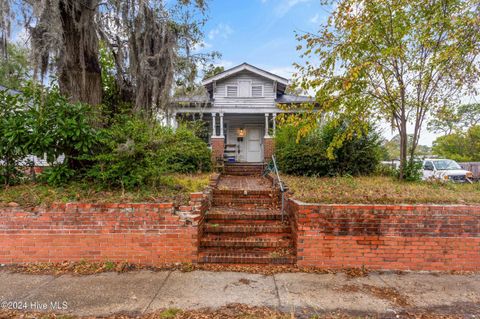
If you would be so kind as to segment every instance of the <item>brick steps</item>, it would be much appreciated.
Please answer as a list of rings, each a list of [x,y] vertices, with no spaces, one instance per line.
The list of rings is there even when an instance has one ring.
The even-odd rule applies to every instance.
[[[213,221],[246,221],[258,221],[282,220],[282,215],[280,211],[275,209],[243,209],[223,207],[213,207],[207,214],[207,219]]]
[[[223,236],[210,236],[202,238],[201,243],[202,247],[206,247],[210,248],[213,247],[232,248],[237,249],[260,248],[288,248],[292,247],[292,242],[290,236],[276,237],[278,236],[270,237],[249,236],[245,237]]]
[[[226,164],[224,167],[224,172],[226,175],[247,176],[259,176],[263,174],[264,167],[263,164],[242,164],[236,163],[234,164]]]
[[[296,262],[296,258],[293,252],[293,243],[290,224],[287,216],[282,216],[281,210],[277,208],[279,195],[277,190],[272,188],[270,182],[266,179],[254,177],[223,176],[224,180],[221,189],[213,189],[212,194],[212,206],[205,216],[200,242],[199,263],[245,264],[291,264]],[[254,165],[226,165],[227,174],[245,174],[257,170],[260,175],[264,165],[259,165],[260,169]]]
[[[219,263],[242,264],[293,264],[297,261],[293,255],[286,255],[286,256],[272,252],[260,253],[262,252],[254,253],[239,252],[235,253],[222,253],[210,252],[200,252],[199,257],[200,262],[207,263]]]
[[[287,233],[291,230],[290,225],[286,224],[278,223],[274,222],[266,224],[259,225],[237,224],[215,224],[206,222],[204,226],[204,232],[209,233],[242,233],[246,234],[269,233]]]
[[[231,197],[233,198],[217,197],[214,196],[212,202],[214,206],[240,207],[246,207],[244,208],[253,207],[270,207],[274,205],[274,201],[271,197],[270,199],[264,198],[239,198]]]

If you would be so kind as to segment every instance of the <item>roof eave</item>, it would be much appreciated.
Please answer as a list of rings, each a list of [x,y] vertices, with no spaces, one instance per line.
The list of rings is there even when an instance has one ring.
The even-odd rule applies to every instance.
[[[242,64],[234,67],[224,71],[212,77],[206,79],[202,81],[202,85],[206,86],[212,84],[212,83],[221,79],[226,78],[232,75],[245,70],[249,71],[278,82],[288,87],[288,79],[279,76],[264,70],[258,68],[247,63]]]

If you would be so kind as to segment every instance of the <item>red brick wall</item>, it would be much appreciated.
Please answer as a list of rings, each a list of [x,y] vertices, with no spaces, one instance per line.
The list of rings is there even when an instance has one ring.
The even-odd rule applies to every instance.
[[[364,266],[371,269],[412,270],[480,270],[480,206],[392,205],[337,205],[305,204],[289,199],[288,210],[293,218],[294,235],[296,239],[298,266],[316,266],[328,268],[357,267]]]
[[[271,159],[272,155],[274,155],[275,149],[275,141],[273,137],[265,137],[264,140],[264,161],[268,163]]]
[[[47,208],[36,208],[30,209],[18,207],[0,208],[0,263],[45,262],[73,261],[78,260],[101,261],[125,261],[135,263],[158,265],[165,263],[182,262],[195,262],[197,258],[198,224],[194,221],[202,218],[200,216],[185,220],[174,213],[173,203],[155,204],[62,204]]]
[[[216,163],[217,159],[222,159],[223,161],[224,153],[224,146],[225,148],[224,142],[224,138],[222,137],[212,137],[211,139],[212,153],[212,162]]]

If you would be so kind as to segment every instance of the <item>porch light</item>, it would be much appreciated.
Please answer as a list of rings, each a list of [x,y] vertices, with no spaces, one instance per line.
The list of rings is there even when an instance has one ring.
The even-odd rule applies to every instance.
[[[238,137],[244,137],[245,135],[245,130],[242,128],[240,128],[238,133]]]

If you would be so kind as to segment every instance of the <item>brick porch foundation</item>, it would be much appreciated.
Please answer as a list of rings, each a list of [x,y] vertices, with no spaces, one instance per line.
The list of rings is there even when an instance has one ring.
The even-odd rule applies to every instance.
[[[219,160],[223,160],[224,156],[224,152],[225,142],[224,137],[211,137],[212,157],[212,162],[216,163]]]
[[[265,137],[264,140],[264,161],[267,163],[271,161],[272,155],[274,155],[275,151],[275,142],[274,137]]]

